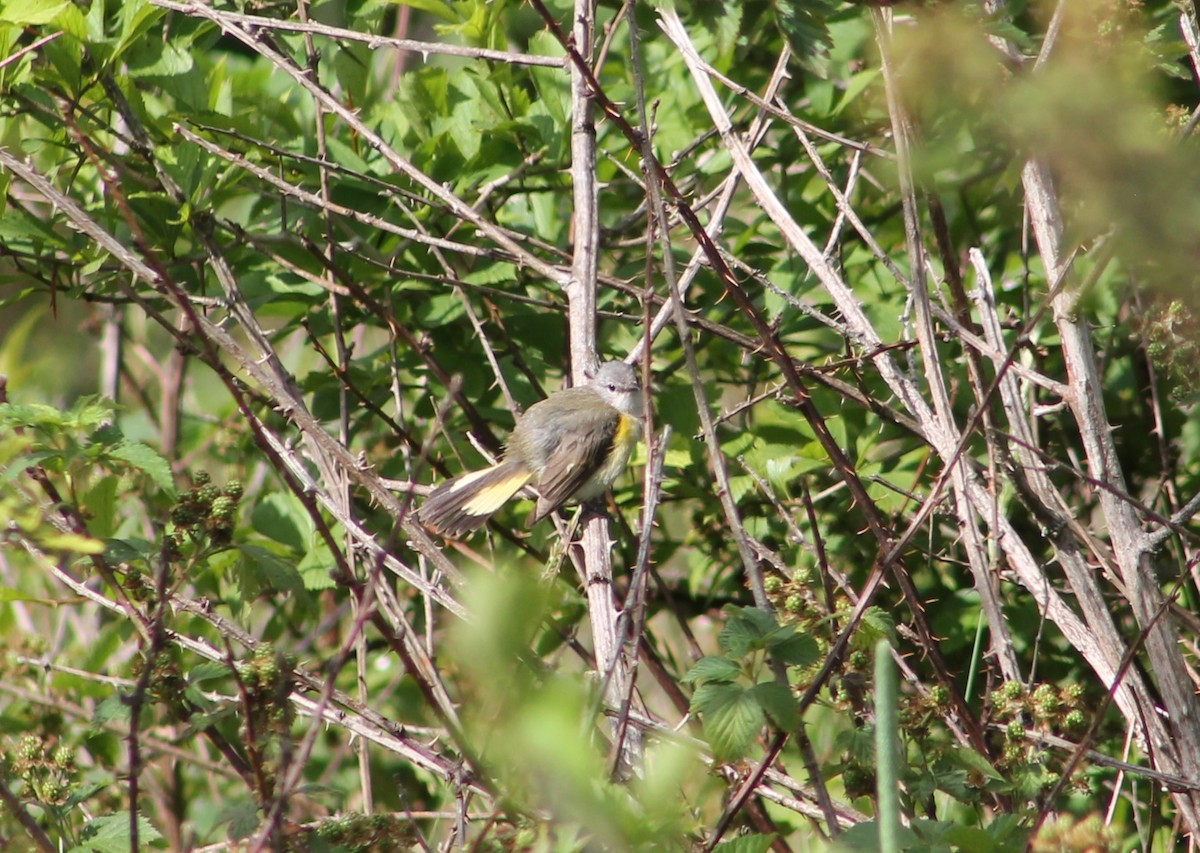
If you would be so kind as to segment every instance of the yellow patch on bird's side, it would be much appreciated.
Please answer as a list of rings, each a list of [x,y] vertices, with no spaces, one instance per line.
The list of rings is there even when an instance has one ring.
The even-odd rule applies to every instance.
[[[614,444],[620,447],[628,447],[631,453],[633,447],[642,436],[642,421],[622,414],[613,440]]]
[[[587,500],[597,497],[608,490],[625,469],[642,434],[641,422],[631,417],[622,415],[619,420],[610,445],[609,453],[586,483],[576,491],[575,498],[579,500]]]
[[[476,516],[490,515],[495,512],[517,492],[530,481],[531,475],[527,472],[517,472],[501,481],[487,486],[462,506],[463,511],[469,515]]]
[[[641,422],[634,418],[622,415],[618,423],[612,442],[613,449],[605,466],[606,479],[611,483],[626,467],[636,445],[642,434],[642,427]]]

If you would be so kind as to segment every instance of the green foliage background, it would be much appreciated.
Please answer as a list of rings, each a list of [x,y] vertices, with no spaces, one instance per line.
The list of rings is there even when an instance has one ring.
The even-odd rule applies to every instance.
[[[593,51],[598,233],[581,234],[575,221],[570,28],[574,9],[498,0],[294,3],[0,1],[0,520],[0,727],[5,761],[0,832],[50,850],[184,849],[244,839],[248,849],[382,850],[455,845],[484,849],[878,849],[872,660],[877,640],[889,639],[900,656],[901,831],[884,833],[891,850],[1163,849],[1200,827],[1200,717],[1187,717],[1197,641],[1195,497],[1200,491],[1195,302],[1198,207],[1196,7],[1190,2],[855,3],[730,0],[676,9],[763,181],[742,180],[691,68],[663,28],[670,5],[599,3]],[[461,543],[431,542],[410,517],[424,485],[485,463],[521,409],[560,386],[568,374],[572,254],[594,238],[600,251],[595,322],[603,358],[644,351],[653,386],[649,440],[611,497],[612,558],[638,690],[630,708],[613,707],[599,687],[586,596],[556,524],[522,530],[523,507],[502,510],[487,533]],[[636,779],[611,782],[613,718],[645,737]],[[688,332],[647,333],[682,273]],[[841,296],[764,203],[766,193],[817,246]],[[671,195],[607,105],[640,134],[680,194]],[[1083,325],[1100,394],[1091,403],[1072,331]],[[713,227],[716,255],[705,255],[685,212]],[[1055,257],[1038,230],[1047,209],[1062,243]],[[1033,164],[1044,166],[1050,200],[1033,196]],[[898,395],[886,359],[914,394]],[[1153,724],[1161,689],[1170,721]],[[652,211],[667,196],[665,233]]]

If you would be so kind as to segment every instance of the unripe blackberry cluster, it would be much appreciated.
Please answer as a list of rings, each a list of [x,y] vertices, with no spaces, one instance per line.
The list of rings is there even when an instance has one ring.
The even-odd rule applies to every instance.
[[[232,481],[221,487],[217,487],[206,472],[200,471],[195,475],[193,488],[180,495],[171,515],[172,520],[176,527],[176,537],[187,536],[195,542],[206,538],[213,546],[227,545],[232,539],[238,505],[244,491],[240,482]],[[177,537],[173,542],[165,542],[164,549],[179,552],[180,541]]]
[[[1003,764],[1013,767],[1040,761],[1041,750],[1027,739],[1030,731],[1039,731],[1068,737],[1078,735],[1087,727],[1088,719],[1083,709],[1084,692],[1081,685],[1073,684],[1060,688],[1047,683],[1041,683],[1028,690],[1019,682],[1006,682],[991,694],[992,715],[995,721],[1004,725]]]
[[[287,700],[293,684],[294,662],[289,657],[278,654],[269,643],[261,643],[254,651],[252,658],[239,666],[239,674],[246,691],[251,707],[256,734],[260,737],[270,735],[287,736],[294,715],[293,705]]]
[[[62,742],[52,747],[44,736],[30,734],[22,737],[3,759],[10,776],[20,779],[26,786],[25,798],[44,805],[57,806],[64,805],[74,791],[77,772],[74,759],[74,749]]]

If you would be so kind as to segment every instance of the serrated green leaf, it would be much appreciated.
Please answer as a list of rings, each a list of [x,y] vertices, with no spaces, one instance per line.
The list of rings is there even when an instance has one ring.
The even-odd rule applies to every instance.
[[[721,843],[714,849],[723,853],[766,853],[771,847],[777,835],[773,834],[752,834],[741,836]]]
[[[70,853],[128,853],[130,846],[130,816],[127,811],[95,818],[84,827],[82,834],[82,843],[71,849]],[[140,842],[149,844],[159,840],[161,836],[147,818],[139,815],[137,819]]]
[[[211,661],[206,661],[189,668],[187,675],[188,683],[197,684],[207,681],[228,676],[231,672],[228,664]]]
[[[504,262],[493,262],[485,265],[463,276],[463,281],[474,284],[492,285],[511,282],[517,279],[515,264]]]
[[[55,18],[54,24],[67,34],[82,42],[87,39],[87,26],[85,18],[79,8],[73,4],[68,3]]]
[[[8,22],[25,26],[38,26],[51,23],[60,12],[69,5],[68,0],[8,0],[0,6],[0,21]]]
[[[143,539],[129,538],[131,539],[107,539],[106,544],[105,558],[110,562],[116,563],[123,562],[148,561],[157,558],[160,552],[160,546]]]
[[[35,428],[49,426],[58,426],[62,424],[64,419],[60,410],[41,404],[22,404],[0,403],[0,424],[12,427],[24,427]]]
[[[232,804],[221,810],[216,821],[217,826],[224,823],[229,823],[228,836],[236,841],[246,838],[259,826],[259,814],[258,809],[253,803],[245,802]]]
[[[764,648],[767,634],[778,627],[772,615],[755,607],[728,608],[729,618],[719,637],[720,646],[733,657],[741,657]]]
[[[946,760],[967,770],[981,774],[994,781],[1001,782],[1005,779],[986,758],[974,750],[963,748],[949,749],[943,756]]]
[[[306,550],[311,524],[303,507],[294,497],[279,492],[268,495],[254,505],[251,515],[250,522],[255,531],[300,553]]]
[[[129,77],[170,77],[185,74],[194,68],[194,61],[191,52],[173,44],[167,43],[155,46],[153,50],[138,56],[136,64],[131,63],[128,71]]]
[[[436,294],[420,301],[414,309],[414,318],[425,327],[431,328],[450,324],[465,314],[465,307],[460,297],[456,294]]]
[[[720,52],[724,54],[733,49],[740,31],[745,3],[744,0],[709,0],[709,2],[692,4],[689,9],[688,23],[696,23],[710,32]]]
[[[776,681],[763,681],[751,687],[748,693],[764,711],[775,727],[781,731],[790,732],[798,728],[800,723],[799,711],[797,701],[787,686]]]
[[[570,77],[563,69],[540,66],[531,68],[530,72],[539,96],[539,103],[555,121],[560,126],[566,122],[570,113]],[[561,44],[549,33],[543,30],[530,37],[530,52],[548,56],[565,55]]]
[[[112,423],[104,423],[92,432],[89,438],[90,444],[112,447],[123,443],[124,439],[124,435],[118,426]]]
[[[714,656],[707,656],[696,662],[683,677],[682,681],[690,683],[725,682],[734,680],[741,673],[741,668],[738,663],[726,657]]]
[[[893,643],[895,639],[895,621],[892,615],[881,608],[873,606],[868,608],[864,614],[859,626],[852,639],[852,647],[856,649],[872,649],[876,643],[883,638]]]
[[[720,761],[736,760],[746,755],[765,722],[765,713],[753,695],[739,686],[727,683],[709,683],[699,687],[693,695],[691,705],[693,712],[701,713],[704,732],[716,758]]]
[[[780,633],[772,636],[768,641],[768,652],[774,659],[787,665],[805,667],[809,666],[816,662],[819,652],[816,642],[810,636],[793,631],[789,633]]]
[[[68,809],[73,809],[82,803],[86,802],[96,795],[112,783],[105,781],[79,785],[78,787],[74,787],[65,804]]]
[[[835,10],[835,4],[827,0],[772,0],[771,4],[777,26],[787,40],[799,62],[809,70],[823,77],[826,71],[824,62],[830,43],[830,36],[825,20]]]
[[[242,555],[244,565],[253,571],[257,579],[264,585],[273,590],[302,595],[307,593],[302,577],[293,564],[262,547],[251,545],[239,545],[236,550]]]
[[[122,721],[130,719],[130,707],[123,699],[121,695],[117,694],[105,698],[96,705],[90,724],[92,730],[98,731],[108,723],[118,719]]]
[[[60,453],[52,451],[45,451],[20,455],[11,461],[0,473],[0,484],[6,483],[16,479],[30,468],[51,460],[61,457]]]
[[[323,540],[317,538],[315,542],[305,550],[297,568],[301,575],[306,589],[310,591],[318,591],[335,587],[336,583],[331,573],[336,564],[327,546]]]
[[[137,442],[123,442],[107,451],[108,456],[123,461],[146,474],[156,485],[170,496],[174,496],[175,490],[172,472],[169,465],[163,457],[147,445]]]
[[[440,0],[392,0],[399,5],[404,5],[430,13],[445,21],[457,23],[461,18],[450,5]]]

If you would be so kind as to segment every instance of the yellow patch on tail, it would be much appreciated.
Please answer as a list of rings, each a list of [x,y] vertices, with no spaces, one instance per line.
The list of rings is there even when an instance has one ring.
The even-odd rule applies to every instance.
[[[532,479],[532,475],[528,472],[515,472],[502,480],[486,486],[475,496],[462,505],[462,509],[466,514],[474,516],[485,516],[493,514],[506,502]]]

